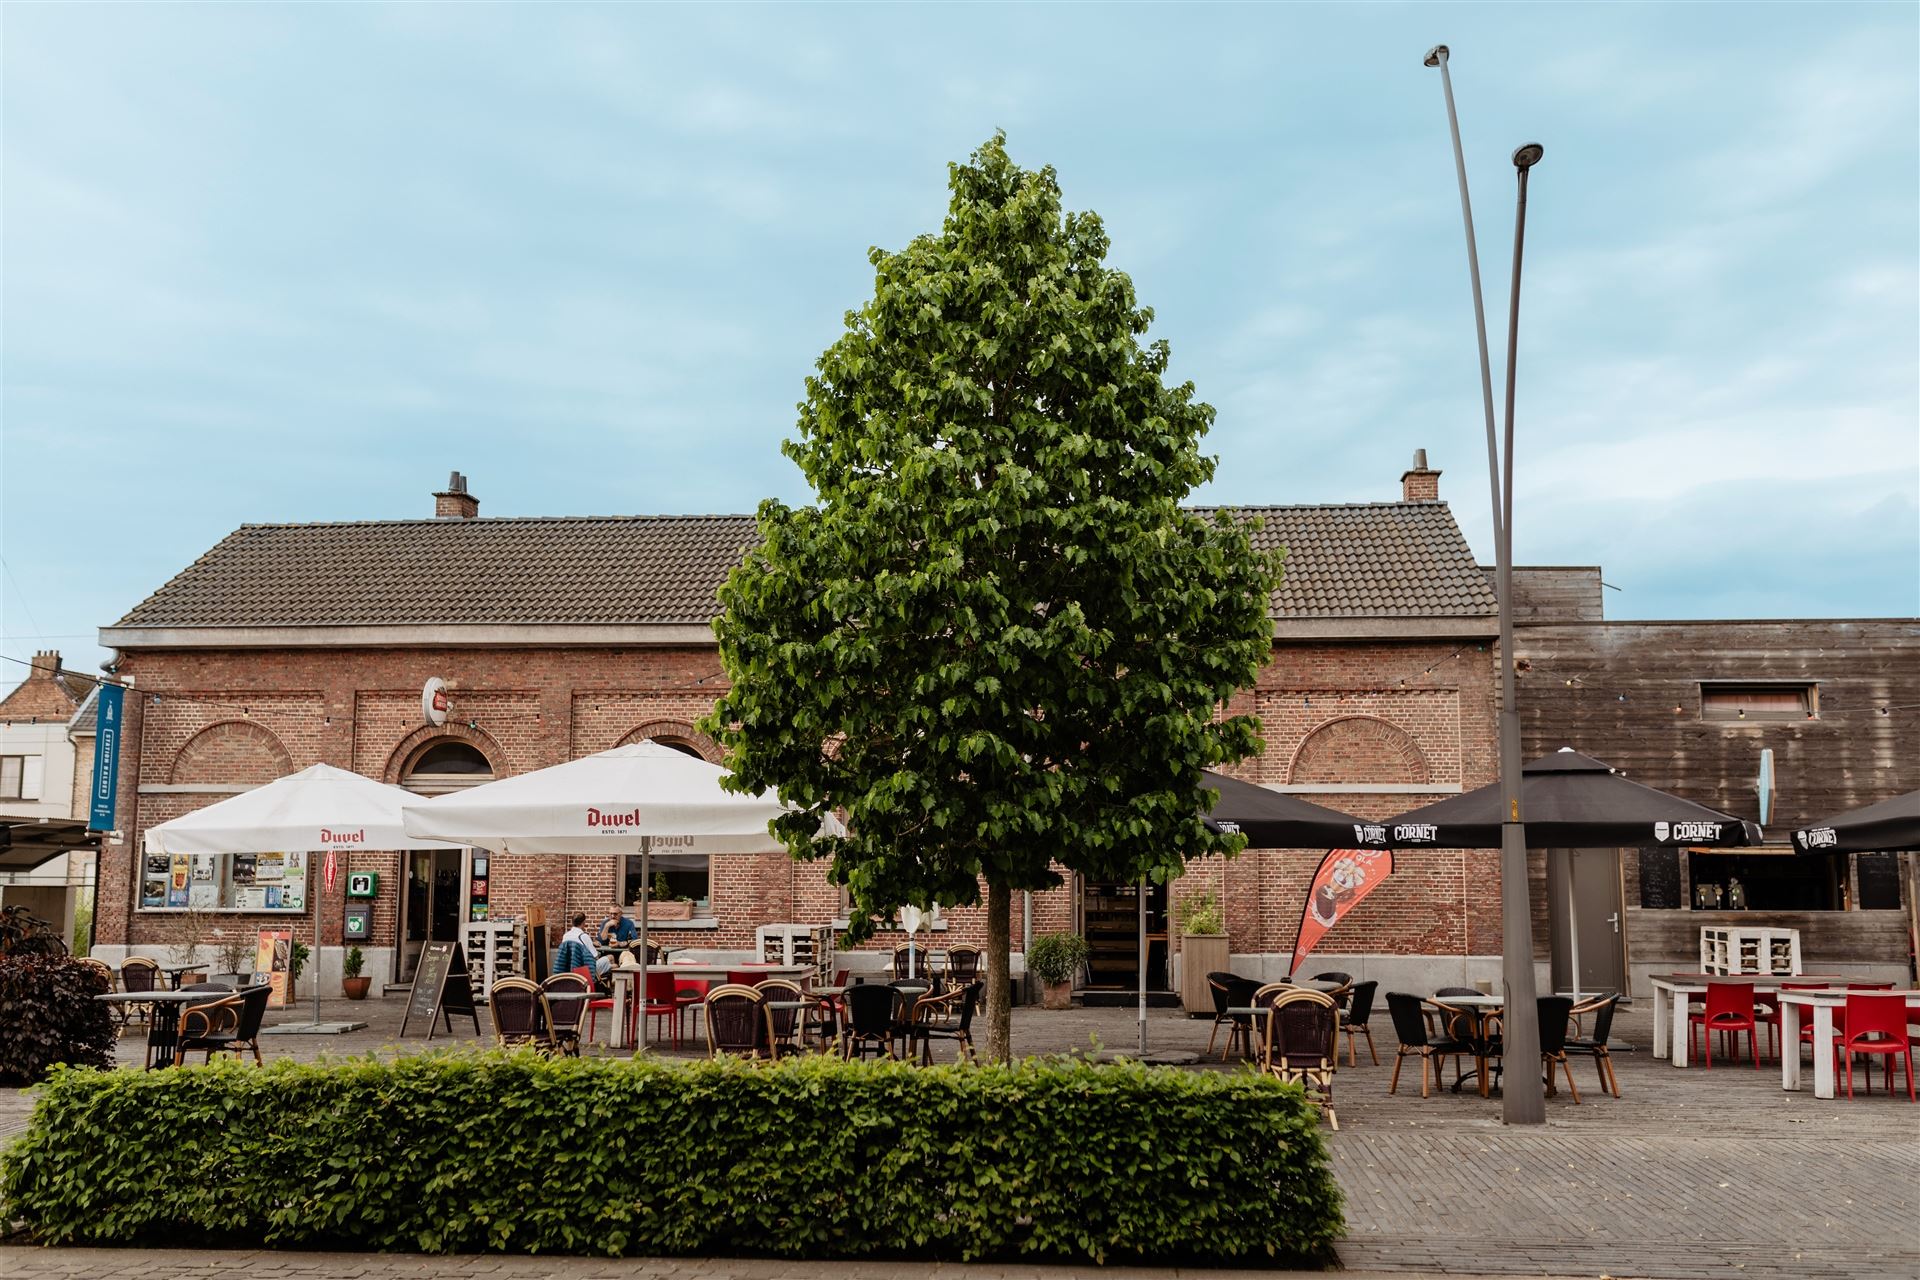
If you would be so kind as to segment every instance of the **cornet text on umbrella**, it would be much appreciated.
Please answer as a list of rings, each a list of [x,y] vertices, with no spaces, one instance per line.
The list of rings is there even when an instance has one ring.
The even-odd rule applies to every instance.
[[[1831,847],[1837,845],[1837,832],[1833,827],[1810,829],[1804,832],[1804,843],[1807,848]]]
[[[1354,824],[1356,843],[1364,845],[1385,845],[1387,840],[1387,827],[1383,824]]]
[[[1438,829],[1436,824],[1396,824],[1393,829],[1393,838],[1398,843],[1431,843],[1438,838]]]

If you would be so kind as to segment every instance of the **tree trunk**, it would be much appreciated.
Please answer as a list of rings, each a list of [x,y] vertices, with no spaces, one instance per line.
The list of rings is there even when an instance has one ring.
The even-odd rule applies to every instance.
[[[1004,884],[990,882],[988,886],[987,909],[987,1033],[986,1060],[996,1063],[1010,1062],[1011,1057],[1010,945],[1011,889]]]

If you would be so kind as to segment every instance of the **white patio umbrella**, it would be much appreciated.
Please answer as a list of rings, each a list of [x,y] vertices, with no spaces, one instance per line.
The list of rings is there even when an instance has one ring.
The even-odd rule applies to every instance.
[[[154,854],[226,854],[278,851],[314,852],[459,847],[454,843],[410,835],[403,827],[401,807],[418,799],[406,790],[325,764],[318,764],[146,830],[145,851]],[[315,938],[314,959],[314,1022],[319,1023],[322,882],[317,874],[313,877]]]
[[[510,854],[587,855],[640,854],[643,885],[651,885],[650,857],[655,841],[670,841],[676,851],[717,854],[784,852],[767,827],[788,808],[771,792],[745,796],[721,789],[726,769],[649,740],[428,800],[412,799],[402,814],[406,828],[418,836],[472,845]],[[644,1008],[647,977],[648,894],[641,894],[639,998]],[[640,1018],[639,1046],[645,1048],[645,1017]]]

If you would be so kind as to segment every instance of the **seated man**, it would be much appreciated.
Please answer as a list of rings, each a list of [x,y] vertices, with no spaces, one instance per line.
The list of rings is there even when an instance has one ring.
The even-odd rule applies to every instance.
[[[634,941],[638,936],[638,929],[631,919],[626,916],[622,907],[616,903],[607,919],[601,924],[599,933],[601,945],[620,945]]]
[[[598,957],[591,937],[585,928],[586,916],[578,912],[571,919],[571,923],[554,955],[553,972],[559,974],[587,967],[598,977],[604,977],[611,967],[611,957]]]

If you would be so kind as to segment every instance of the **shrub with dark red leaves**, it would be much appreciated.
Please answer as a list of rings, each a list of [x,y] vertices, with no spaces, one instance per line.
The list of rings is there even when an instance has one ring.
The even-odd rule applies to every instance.
[[[55,1064],[96,1067],[110,1067],[115,1037],[108,1005],[93,998],[108,991],[109,980],[96,968],[65,956],[0,955],[0,1085],[18,1086],[40,1082]]]

